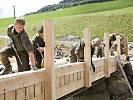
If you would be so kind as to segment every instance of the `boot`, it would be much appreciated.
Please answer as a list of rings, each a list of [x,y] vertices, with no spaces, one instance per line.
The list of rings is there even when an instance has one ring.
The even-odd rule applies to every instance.
[[[6,67],[6,68],[2,75],[9,74],[13,73],[12,72],[12,66],[10,66]]]
[[[5,72],[5,67],[3,66],[1,67],[0,68],[0,75],[3,74],[4,70]]]

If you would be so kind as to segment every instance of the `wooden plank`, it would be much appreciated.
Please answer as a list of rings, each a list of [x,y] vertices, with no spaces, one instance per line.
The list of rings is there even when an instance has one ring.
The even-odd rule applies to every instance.
[[[5,100],[15,100],[15,91],[11,91],[6,93],[5,94]]]
[[[26,99],[30,99],[34,98],[34,85],[33,85],[26,87]]]
[[[60,77],[60,87],[63,87],[65,84],[65,80],[64,76],[62,77]]]
[[[68,74],[69,73],[74,72],[78,70],[84,70],[84,62],[76,62],[78,63],[73,63],[62,65],[61,64],[58,68],[57,66],[55,70],[56,74],[55,72],[56,75],[56,79],[58,77],[61,77]]]
[[[80,80],[81,78],[81,71],[79,72],[77,72],[77,80]]]
[[[59,98],[64,96],[74,91],[83,87],[84,87],[84,79],[77,81],[64,86],[57,89],[56,90],[56,99],[60,99]]]
[[[41,85],[42,89],[41,87],[41,92],[43,96],[45,93],[45,82],[42,82]]]
[[[40,95],[40,96],[35,97],[29,100],[45,100],[44,95]]]
[[[91,44],[90,46],[91,43],[91,39],[90,30],[87,28],[86,27],[83,31],[84,35],[83,33],[84,37],[84,41],[85,45],[84,50],[84,55],[85,69],[85,87],[90,87],[91,85],[91,76],[90,72],[91,62]]]
[[[41,88],[41,83],[37,83],[36,85],[35,83],[35,97],[39,96],[43,93],[41,93],[42,91],[41,90],[42,86]]]
[[[74,81],[74,73],[70,74],[70,83],[73,83]]]
[[[116,35],[117,47],[117,51],[119,55],[121,55],[121,51],[120,40],[120,35]]]
[[[4,94],[0,94],[0,100],[6,100],[4,98]]]
[[[45,20],[44,21],[44,25],[45,29],[44,27],[45,36],[44,34],[45,38],[44,36],[45,40],[45,67],[46,65],[45,70],[45,76],[44,74],[45,78],[45,91],[48,91],[46,92],[45,93],[45,99],[48,100],[54,100],[56,99],[56,95],[54,94],[56,94],[55,87],[55,73],[54,58],[54,30],[53,21],[48,19],[47,19]]]
[[[28,86],[32,85],[37,83],[44,82],[44,74],[43,76],[44,72],[44,69],[40,69],[36,71],[28,71],[17,73],[4,75],[0,76],[0,94],[8,92],[14,90]],[[12,87],[11,85],[12,83]]]
[[[56,78],[56,89],[60,87],[60,78]]]
[[[105,64],[104,67],[104,71],[105,77],[110,77],[110,71],[109,58],[109,34],[108,33],[104,33],[104,45],[105,43],[104,52],[105,57],[104,64]]]
[[[74,75],[74,82],[78,80],[77,72],[75,72]]]
[[[21,89],[17,89],[16,92],[16,100],[25,100],[26,98],[26,94],[25,96],[26,93],[25,88],[19,88]]]
[[[65,75],[65,85],[68,85],[70,82],[70,75]]]
[[[84,73],[86,72],[82,71],[81,72],[81,80],[84,79],[85,75]]]
[[[128,37],[124,37],[124,44],[125,54],[127,57],[128,53]]]

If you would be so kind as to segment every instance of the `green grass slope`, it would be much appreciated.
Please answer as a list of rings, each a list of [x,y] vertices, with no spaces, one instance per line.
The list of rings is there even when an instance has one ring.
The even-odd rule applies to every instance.
[[[61,10],[54,11],[50,12],[33,15],[27,16],[25,16],[26,20],[26,28],[31,38],[36,32],[36,30],[38,26],[42,25],[43,21],[43,19],[47,18],[51,18],[55,20],[55,35],[56,37],[63,36],[70,34],[77,35],[75,36],[82,37],[82,32],[83,28],[88,27],[92,30],[92,38],[97,37],[102,37],[103,33],[106,32],[110,32],[110,33],[114,32],[118,32],[122,35],[128,35],[130,41],[133,41],[133,27],[132,29],[133,23],[133,0],[116,0],[114,1],[107,2],[101,3],[89,4],[76,7],[69,8]],[[6,35],[6,29],[9,24],[13,23],[13,18],[8,18],[4,19],[0,19],[0,35]]]

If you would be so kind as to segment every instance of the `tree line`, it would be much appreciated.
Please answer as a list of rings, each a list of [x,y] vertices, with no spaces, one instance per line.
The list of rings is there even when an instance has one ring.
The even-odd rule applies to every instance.
[[[58,4],[48,5],[40,9],[36,12],[31,12],[24,15],[28,15],[35,14],[46,12],[52,11],[59,10],[66,8],[75,7],[73,6],[78,6],[86,4],[97,3],[104,2],[113,1],[115,0],[62,0],[64,1],[60,1]]]

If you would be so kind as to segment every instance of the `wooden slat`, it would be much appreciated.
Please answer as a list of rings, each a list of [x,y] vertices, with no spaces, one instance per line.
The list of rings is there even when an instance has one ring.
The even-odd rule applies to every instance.
[[[25,96],[26,93],[25,88],[19,88],[21,89],[17,89],[16,92],[16,100],[25,100],[26,98],[26,94]]]
[[[59,77],[61,77],[68,74],[72,72],[74,72],[78,70],[84,70],[84,62],[76,62],[78,63],[73,63],[62,65],[61,65],[55,69],[56,73],[56,78]]]
[[[81,78],[81,71],[77,73],[77,80],[80,80]]]
[[[121,55],[121,51],[120,40],[120,35],[116,35],[117,47],[117,51],[119,55]]]
[[[84,87],[84,79],[77,81],[64,86],[57,89],[56,90],[56,97],[57,99],[63,96],[65,96],[65,95],[70,93],[82,87]]]
[[[15,91],[11,91],[6,93],[5,94],[5,100],[15,100]]]
[[[0,94],[5,93],[9,91],[15,90],[21,88],[32,85],[38,83],[43,82],[44,80],[44,74],[43,76],[44,72],[44,69],[39,69],[41,70],[33,71],[29,71],[17,73],[5,75],[0,76]]]
[[[42,89],[41,87],[41,92],[43,96],[45,93],[45,82],[42,82],[41,85]]]
[[[60,77],[60,87],[63,87],[65,84],[65,80],[64,76],[62,77]]]
[[[39,84],[35,84],[35,97],[39,96],[43,93],[41,93],[42,91],[41,90],[42,86],[41,88],[41,83],[37,83]]]
[[[60,87],[60,78],[56,78],[56,89]]]
[[[65,75],[65,85],[68,85],[70,82],[70,75]]]
[[[74,73],[70,74],[70,83],[73,83],[74,81]]]
[[[44,95],[40,95],[40,96],[35,97],[29,100],[45,100]]]
[[[125,54],[127,57],[128,53],[128,37],[124,37],[124,44]]]
[[[77,72],[75,72],[74,75],[74,82],[78,80]]]
[[[55,83],[55,72],[54,57],[54,28],[53,21],[49,19],[47,19],[43,21],[45,22],[43,23],[45,28],[44,27],[45,36],[44,34],[45,38],[44,36],[45,40],[45,67],[46,65],[45,69],[46,70],[45,72],[45,76],[44,74],[45,78],[45,90],[48,92],[45,92],[45,99],[48,100],[55,100],[56,98],[55,94],[56,94],[55,88],[56,90]]]
[[[34,85],[33,85],[26,87],[26,99],[30,99],[34,98]]]
[[[0,100],[4,100],[4,94],[0,94]]]

